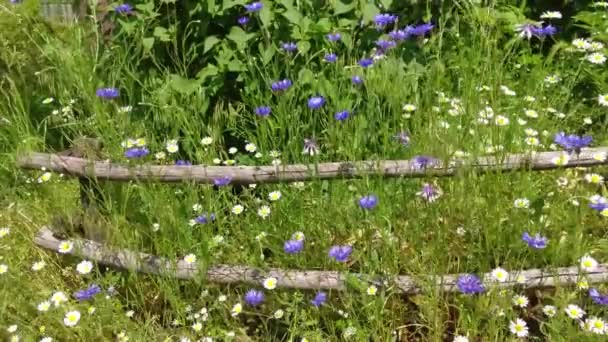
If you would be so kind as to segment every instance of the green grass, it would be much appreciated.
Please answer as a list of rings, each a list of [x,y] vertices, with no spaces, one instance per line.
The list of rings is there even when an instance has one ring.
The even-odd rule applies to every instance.
[[[452,341],[455,335],[467,335],[471,341],[502,341],[514,338],[508,323],[518,318],[526,319],[532,340],[603,340],[599,335],[586,332],[563,311],[568,304],[577,304],[590,315],[606,319],[606,308],[592,302],[586,290],[574,286],[528,292],[518,288],[501,291],[491,287],[482,295],[443,294],[424,283],[422,294],[405,296],[389,285],[368,296],[368,284],[353,281],[344,292],[328,291],[327,303],[317,309],[310,304],[315,292],[283,289],[265,290],[266,300],[256,309],[245,304],[243,297],[249,286],[218,286],[201,279],[182,281],[97,267],[85,276],[75,271],[80,259],[60,256],[38,248],[31,242],[38,229],[59,217],[76,217],[79,213],[77,180],[53,173],[50,182],[37,182],[43,171],[27,172],[15,168],[15,156],[26,151],[58,151],[82,134],[102,139],[104,157],[123,163],[174,163],[178,158],[209,165],[217,158],[236,161],[236,165],[267,165],[274,161],[269,151],[279,151],[281,164],[347,160],[408,159],[420,154],[445,159],[462,150],[475,157],[502,146],[495,154],[552,150],[553,135],[560,131],[593,135],[595,147],[607,141],[605,108],[596,101],[606,88],[605,65],[594,65],[583,59],[585,52],[569,51],[570,42],[559,36],[541,43],[554,49],[541,53],[539,40],[522,40],[492,17],[498,9],[471,6],[446,11],[428,39],[411,39],[366,70],[356,64],[366,54],[354,44],[289,56],[279,50],[265,66],[253,44],[235,52],[246,66],[238,75],[238,100],[214,101],[213,84],[193,85],[183,73],[180,79],[159,58],[144,54],[141,46],[115,43],[108,48],[90,48],[95,36],[86,26],[53,31],[35,21],[0,34],[4,46],[28,46],[29,50],[3,49],[0,53],[6,72],[0,80],[0,143],[2,147],[0,227],[10,227],[10,233],[0,239],[0,263],[9,267],[0,277],[0,337],[20,336],[25,341],[37,341],[47,335],[58,341],[101,341],[119,339],[122,331],[133,341],[177,341],[184,336],[196,341],[206,335],[223,342],[232,331],[236,340],[285,341],[336,341],[346,339],[358,341]],[[603,168],[530,172],[480,174],[468,169],[453,178],[387,179],[371,176],[352,180],[314,181],[304,184],[257,185],[236,195],[231,186],[218,189],[192,184],[103,183],[103,215],[110,229],[108,244],[177,260],[192,252],[202,267],[220,263],[306,270],[334,270],[382,276],[489,272],[498,266],[510,270],[578,265],[580,257],[589,253],[600,262],[608,260],[606,219],[588,207],[590,195],[605,193],[604,185],[586,183],[585,174],[605,172]],[[151,154],[142,161],[126,161],[121,141],[144,137]],[[348,263],[337,263],[326,255],[331,245],[351,244],[354,251]],[[305,233],[305,249],[298,255],[285,254],[282,244],[298,231]],[[530,249],[520,238],[525,231],[547,235],[550,244],[543,250]],[[91,301],[77,302],[71,294],[95,282],[105,290]],[[444,194],[431,204],[416,195],[425,182],[439,186]],[[70,301],[41,313],[37,305],[62,290]],[[123,95],[112,102],[95,97],[95,89],[108,86],[118,87]],[[271,94],[270,82],[289,77],[294,85],[282,95]],[[359,197],[374,193],[380,200],[376,208],[365,212],[357,205]],[[321,154],[313,157],[302,154],[304,139],[313,137],[319,142]],[[203,212],[217,214],[216,222],[192,227],[188,222]],[[309,97],[318,94],[327,98],[323,109],[312,111],[305,106]],[[64,325],[64,314],[77,309],[82,316],[75,328]],[[490,106],[495,114],[488,125],[479,124],[479,112]],[[513,306],[512,296],[520,294],[531,299],[526,309]],[[410,133],[411,143],[406,148],[393,138],[400,130]],[[538,146],[527,145],[525,128],[537,131]],[[164,147],[169,139],[179,140],[179,153],[169,154]],[[268,118],[256,117],[254,108],[263,105],[273,108]],[[558,314],[550,319],[541,312],[544,305],[556,305]],[[341,123],[333,118],[336,111],[351,110],[350,118]],[[322,62],[326,50],[340,55],[336,64]],[[244,151],[244,140],[255,144],[262,157]],[[25,14],[2,8],[8,23]],[[515,199],[529,198],[530,208],[516,209]],[[271,214],[264,219],[256,213],[262,205],[269,205]],[[497,114],[509,118],[508,126],[493,124]],[[230,312],[236,303],[243,303],[243,312],[235,317]],[[402,107],[407,103],[417,106],[408,119]],[[180,56],[185,71],[196,57]],[[281,191],[280,201],[269,201],[269,192]],[[351,84],[352,74],[365,79],[361,86]],[[545,78],[556,73],[562,80],[552,85]],[[33,272],[32,263],[43,260],[47,266]],[[246,210],[237,216],[230,210],[239,203]],[[260,38],[270,50],[279,42]],[[165,151],[166,159],[154,161],[155,152]],[[526,117],[525,109],[536,110],[538,118]],[[199,140],[211,136],[213,143],[204,147]],[[516,96],[505,95],[501,85],[513,90]],[[202,323],[201,332],[191,328],[197,322]],[[134,106],[131,112],[120,111],[122,106]],[[231,146],[239,149],[235,155],[227,153]],[[17,324],[16,333],[5,330]]]

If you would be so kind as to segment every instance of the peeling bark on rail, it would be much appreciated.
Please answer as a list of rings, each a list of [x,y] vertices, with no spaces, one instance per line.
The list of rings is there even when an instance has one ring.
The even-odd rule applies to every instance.
[[[304,181],[315,179],[353,178],[371,174],[389,177],[454,176],[461,168],[473,169],[479,172],[556,169],[563,167],[586,167],[608,164],[608,161],[594,160],[593,155],[602,152],[608,154],[608,147],[586,148],[578,155],[572,155],[567,166],[556,166],[551,160],[562,154],[562,151],[540,152],[533,155],[527,154],[510,154],[502,157],[492,156],[484,156],[472,161],[455,160],[447,164],[425,169],[416,168],[411,160],[336,162],[305,165],[301,164],[272,166],[211,166],[199,165],[189,166],[137,165],[131,166],[103,161],[98,161],[46,153],[32,153],[17,157],[17,166],[26,169],[39,169],[43,167],[49,170],[77,177],[92,177],[101,180],[124,181],[157,182],[171,183],[176,182],[213,183],[214,179],[226,176],[231,177],[234,184],[266,183]]]
[[[124,249],[113,250],[95,241],[78,239],[72,241],[75,248],[68,254],[78,256],[106,266],[130,271],[184,279],[205,279],[211,283],[230,284],[240,283],[261,286],[264,279],[268,277],[276,277],[278,287],[286,288],[316,290],[346,290],[346,274],[334,271],[325,271],[313,270],[309,271],[289,270],[275,268],[261,269],[245,266],[218,265],[203,269],[194,264],[187,264],[182,260],[175,262],[156,256]],[[584,276],[590,284],[608,282],[608,265],[602,263],[593,272],[581,273],[577,266],[551,269],[534,269],[510,272],[509,278],[506,282],[493,284],[502,288],[518,286],[526,288],[537,288],[573,285]],[[359,274],[351,274],[351,276],[382,287],[385,280],[399,292],[409,294],[420,293],[423,288],[438,287],[444,292],[458,292],[457,283],[458,275],[435,276],[431,275],[409,276],[397,276],[392,279],[375,277]],[[43,227],[34,240],[35,244],[46,249],[57,251],[61,242],[47,227]],[[488,281],[492,278],[490,273],[482,274],[482,279]],[[525,276],[525,281],[522,285],[516,281],[518,276]]]

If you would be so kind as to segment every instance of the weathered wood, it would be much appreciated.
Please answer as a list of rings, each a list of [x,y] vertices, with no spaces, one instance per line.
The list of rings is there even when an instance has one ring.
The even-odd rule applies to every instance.
[[[231,177],[233,184],[267,183],[299,181],[305,181],[313,179],[352,178],[372,174],[389,177],[453,176],[462,168],[471,168],[478,172],[512,171],[529,169],[534,170],[545,170],[563,167],[587,167],[607,164],[608,161],[597,160],[593,156],[598,153],[608,153],[608,147],[586,148],[578,155],[572,155],[569,163],[565,166],[557,166],[551,160],[565,152],[560,151],[540,152],[533,155],[527,154],[510,154],[502,157],[494,156],[480,157],[473,161],[454,160],[446,164],[424,169],[416,168],[416,164],[409,160],[367,161],[322,163],[316,166],[300,164],[277,166],[209,166],[203,165],[185,166],[137,165],[131,167],[106,161],[102,162],[44,153],[31,153],[17,157],[17,166],[27,169],[38,169],[44,167],[50,170],[78,177],[95,177],[99,179],[117,181],[164,182],[168,183],[179,182],[213,183],[214,179],[226,176]]]
[[[197,279],[204,278],[211,283],[230,284],[241,283],[253,285],[262,285],[263,280],[268,277],[275,277],[279,287],[287,288],[317,290],[321,289],[346,290],[346,275],[340,272],[315,270],[307,271],[289,270],[274,268],[264,270],[246,266],[217,265],[205,269],[193,264],[187,264],[182,260],[175,262],[145,253],[134,252],[126,249],[113,250],[97,242],[77,239],[72,241],[74,248],[69,254],[79,256],[103,265],[130,271],[184,279]],[[518,286],[529,288],[564,286],[576,284],[582,277],[577,266],[552,269],[535,269],[510,272],[508,281],[501,283],[493,283],[493,286],[504,288]],[[385,279],[359,274],[350,274],[364,281],[383,286],[383,280],[387,280],[389,284],[393,284],[398,292],[413,294],[421,292],[424,287],[435,286],[446,292],[458,292],[457,283],[458,275],[435,276],[431,275],[409,276],[398,276],[393,279]],[[34,240],[35,244],[46,249],[57,251],[61,242],[47,227],[43,227]],[[608,282],[608,265],[602,263],[594,271],[583,274],[590,284]],[[490,281],[492,274],[488,273],[481,276],[486,282]],[[519,284],[516,280],[520,276],[525,276],[525,283]]]

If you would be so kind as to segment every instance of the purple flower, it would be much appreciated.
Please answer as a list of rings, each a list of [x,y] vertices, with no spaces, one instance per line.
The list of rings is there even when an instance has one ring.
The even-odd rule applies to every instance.
[[[314,298],[311,302],[313,306],[318,307],[325,303],[327,299],[327,294],[324,292],[320,292],[322,291],[318,292],[317,293]]]
[[[377,28],[383,28],[388,25],[394,23],[397,19],[398,18],[396,15],[385,13],[381,14],[379,14],[374,17],[374,21]]]
[[[260,1],[256,2],[244,5],[245,8],[248,13],[256,12],[260,11],[263,7],[263,3]]]
[[[117,98],[120,94],[118,89],[114,88],[100,88],[96,90],[96,95],[101,98],[106,99],[112,99]]]
[[[396,46],[396,42],[393,40],[387,40],[381,39],[376,41],[376,46],[383,50],[387,50]]]
[[[334,42],[339,41],[341,38],[341,34],[339,33],[329,33],[331,34],[327,34],[326,36],[329,41]]]
[[[347,119],[350,115],[349,111],[345,110],[337,112],[336,112],[334,116],[336,120],[341,121],[343,121]]]
[[[424,23],[426,24],[417,25],[408,30],[410,34],[416,36],[423,36],[430,32],[433,29],[434,25],[430,23]]]
[[[209,216],[207,213],[202,213],[204,214],[200,215],[194,219],[195,222],[199,224],[206,224],[212,222],[216,220],[216,215],[213,213],[212,212]]]
[[[404,30],[396,30],[389,32],[389,37],[395,41],[402,41],[410,37],[411,33]]]
[[[373,63],[373,59],[371,58],[362,58],[358,63],[361,67],[366,68],[372,65]]]
[[[115,12],[119,14],[125,15],[129,15],[132,14],[133,10],[133,6],[127,3],[125,3],[115,7]]]
[[[321,108],[325,103],[325,101],[324,97],[320,96],[314,96],[308,99],[308,107],[313,110]]]
[[[292,86],[292,81],[288,79],[284,79],[272,83],[271,87],[272,91],[277,92],[281,92],[286,90]]]
[[[434,167],[439,165],[439,160],[435,158],[428,156],[416,156],[411,160],[411,164],[414,169],[425,169],[429,167]]]
[[[331,247],[328,254],[332,258],[339,262],[346,262],[351,254],[352,252],[352,247],[348,245],[343,245],[345,246],[335,246]]]
[[[591,203],[590,202],[589,207],[600,212],[604,211],[604,210],[608,209],[608,203],[604,202],[600,202],[596,203]]]
[[[149,154],[149,150],[145,147],[133,147],[135,148],[130,148],[125,151],[124,154],[125,157],[130,159],[133,158],[139,158],[147,156]]]
[[[180,166],[190,166],[193,164],[189,161],[185,160],[176,160],[175,165]]]
[[[222,176],[214,179],[213,178],[214,185],[219,187],[220,186],[225,186],[231,183],[232,177],[228,176]]]
[[[460,275],[457,281],[457,286],[460,291],[465,294],[474,294],[481,293],[485,291],[485,289],[482,283],[478,277],[472,274]]]
[[[333,63],[337,61],[337,55],[334,53],[329,53],[324,56],[324,60],[329,63]]]
[[[410,142],[410,138],[408,134],[405,132],[399,132],[398,134],[394,136],[395,139],[399,141],[399,143],[400,143],[405,146],[408,146]]]
[[[536,29],[537,31],[537,26],[532,24],[520,24],[516,26],[515,31],[518,32],[520,37],[522,38],[531,39],[535,34]]]
[[[359,206],[364,209],[370,210],[375,208],[378,204],[378,200],[377,196],[373,195],[365,195],[367,196],[362,196],[359,200]]]
[[[307,139],[305,137],[304,142],[303,154],[307,154],[311,156],[318,154],[319,150],[317,145],[316,140],[312,139],[313,138]]]
[[[420,192],[416,194],[429,202],[433,202],[437,200],[442,195],[442,191],[438,188],[429,183],[425,183],[422,188]]]
[[[356,85],[359,85],[363,83],[363,79],[359,76],[355,75],[351,77],[351,82]]]
[[[541,39],[546,37],[555,35],[557,33],[557,29],[553,26],[552,25],[548,25],[544,27],[534,27],[532,30],[534,35]]]
[[[248,291],[245,295],[244,299],[247,304],[254,307],[259,305],[263,302],[265,297],[262,291],[254,290],[253,289]]]
[[[242,26],[244,26],[248,24],[250,20],[251,19],[247,16],[242,16],[238,18],[237,22]]]
[[[522,240],[526,242],[529,246],[530,247],[536,249],[542,249],[546,248],[548,241],[546,237],[544,237],[537,233],[535,236],[530,236],[528,232],[524,232],[522,236]]]
[[[580,154],[581,149],[589,145],[592,141],[592,136],[578,136],[573,134],[567,135],[563,132],[558,132],[554,138],[554,142],[559,145],[563,148],[570,153],[575,152]]]
[[[297,50],[297,46],[296,43],[292,42],[284,42],[286,43],[282,43],[281,46],[282,49],[287,52],[293,52]]]
[[[608,295],[601,295],[597,289],[595,288],[593,288],[589,290],[589,295],[596,304],[603,305],[608,305]]]
[[[304,245],[304,241],[302,240],[289,240],[284,243],[284,251],[288,254],[294,254],[298,253],[303,250]]]
[[[271,108],[267,106],[260,106],[255,109],[255,114],[261,117],[267,117],[271,112]]]
[[[88,288],[80,290],[74,293],[74,297],[79,301],[83,301],[88,300],[92,298],[101,292],[101,288],[97,285],[95,284],[91,284]]]

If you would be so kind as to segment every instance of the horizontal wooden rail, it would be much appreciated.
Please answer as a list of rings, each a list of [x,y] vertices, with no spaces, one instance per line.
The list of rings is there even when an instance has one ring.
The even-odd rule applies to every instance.
[[[275,277],[279,287],[287,288],[317,290],[323,289],[344,290],[346,286],[346,274],[334,271],[303,271],[272,268],[266,270],[251,267],[223,265],[213,266],[206,269],[200,268],[195,264],[186,264],[183,260],[176,262],[148,254],[123,249],[114,251],[100,243],[89,240],[77,239],[72,241],[74,248],[69,254],[78,256],[95,262],[99,264],[120,269],[183,279],[199,279],[203,278],[212,283],[230,284],[241,283],[257,286],[261,286],[264,279],[268,277]],[[502,288],[517,286],[532,288],[562,286],[576,284],[581,277],[578,267],[567,267],[550,270],[535,269],[519,271],[511,271],[508,281],[493,285]],[[418,276],[398,276],[392,279],[384,279],[395,285],[397,291],[410,294],[420,293],[425,286],[438,286],[445,292],[458,292],[457,283],[458,275],[435,276],[431,275],[422,275]],[[47,227],[43,227],[34,240],[35,244],[47,249],[57,251],[61,242]],[[608,282],[608,266],[602,263],[592,272],[585,273],[585,277],[590,284]],[[350,274],[364,281],[382,286],[383,279],[359,274]],[[525,276],[525,283],[519,284],[516,280],[518,276]],[[490,278],[490,273],[480,276],[487,282]]]
[[[361,177],[368,174],[373,174],[390,177],[452,176],[464,167],[474,169],[479,172],[504,171],[528,169],[543,170],[560,168],[552,160],[565,152],[551,151],[532,154],[510,154],[503,156],[485,156],[466,163],[461,160],[451,162],[446,166],[440,165],[428,168],[420,168],[411,160],[336,162],[306,165],[302,164],[274,166],[207,166],[203,165],[185,166],[139,165],[129,166],[103,161],[98,161],[54,154],[32,153],[17,157],[17,164],[21,169],[38,169],[42,168],[72,176],[116,181],[173,182],[213,183],[216,178],[230,177],[233,184],[267,183],[301,181],[315,179],[348,178]],[[599,153],[608,153],[608,147],[586,148],[578,155],[572,155],[569,162],[565,167],[584,167],[607,164],[607,161],[598,160],[593,156]]]

